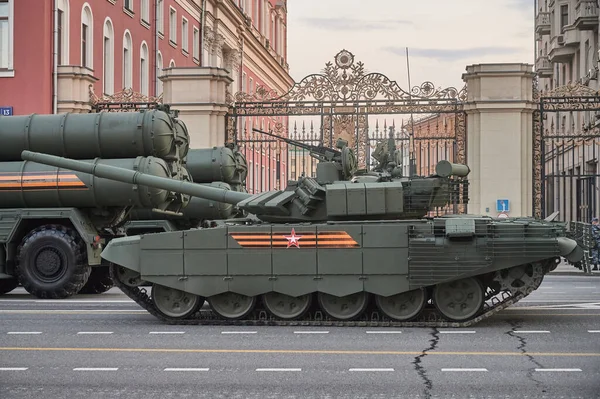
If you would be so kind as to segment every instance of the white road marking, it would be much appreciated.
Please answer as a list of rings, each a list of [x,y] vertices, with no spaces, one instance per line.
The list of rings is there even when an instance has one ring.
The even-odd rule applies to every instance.
[[[311,331],[307,330],[305,331],[294,331],[294,334],[327,334],[330,332],[328,331]]]
[[[128,309],[130,310],[122,309],[45,309],[41,308],[37,310],[29,309],[23,310],[15,309],[5,310],[0,310],[0,314],[4,313],[9,314],[20,314],[33,313],[37,314],[42,313],[73,313],[77,314],[86,313],[98,312],[99,313],[107,313],[126,312],[147,313],[146,309]]]
[[[588,330],[588,333],[600,333],[600,330]]]
[[[452,372],[457,371],[478,372],[485,372],[489,371],[485,368],[442,368],[441,371],[448,371]]]
[[[402,331],[366,331],[367,334],[398,334],[402,333]]]
[[[514,333],[524,334],[533,333],[531,334],[540,333],[550,333],[550,331],[544,330],[520,330],[516,331],[511,331]]]
[[[577,368],[553,368],[555,369],[547,368],[536,368],[535,371],[538,372],[547,372],[545,371],[552,372],[554,371],[559,372],[567,372],[578,371],[582,371],[581,369]]]
[[[183,331],[150,331],[149,334],[185,334],[185,332]]]
[[[74,368],[73,371],[116,371],[119,369],[117,368]]]
[[[209,368],[166,368],[162,371],[171,371],[175,372],[182,371],[209,371]]]
[[[442,334],[473,334],[477,332],[473,330],[442,330],[438,332]]]
[[[131,303],[135,301],[131,300],[53,300],[45,299],[47,300],[27,299],[0,299],[0,302],[14,302],[37,303],[59,303],[63,304],[74,303]]]
[[[301,371],[301,368],[257,368],[256,371],[259,372],[270,372],[289,371]]]
[[[594,289],[597,287],[591,286],[576,286],[573,288],[578,289]]]
[[[42,332],[37,332],[31,331],[29,332],[7,332],[8,335],[35,335],[42,334]]]
[[[255,334],[258,332],[256,331],[222,331],[221,334]]]
[[[0,371],[25,371],[29,369],[26,367],[0,367]]]
[[[352,372],[370,372],[389,371],[394,371],[394,369],[392,368],[350,368],[349,371]]]
[[[82,332],[77,332],[78,335],[97,335],[95,334],[102,335],[106,335],[113,334],[113,332],[103,331],[95,331],[97,332],[91,331],[80,331]]]

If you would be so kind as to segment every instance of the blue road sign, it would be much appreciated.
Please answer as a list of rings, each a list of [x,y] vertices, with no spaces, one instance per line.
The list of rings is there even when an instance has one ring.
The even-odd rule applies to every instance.
[[[507,199],[497,199],[497,203],[496,201],[497,207],[497,212],[509,212],[509,200]]]
[[[0,107],[0,116],[12,116],[13,114],[13,107],[11,106],[9,107]]]

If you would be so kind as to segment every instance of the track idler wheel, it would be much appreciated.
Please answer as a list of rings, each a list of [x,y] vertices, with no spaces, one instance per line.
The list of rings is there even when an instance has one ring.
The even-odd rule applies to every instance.
[[[433,302],[438,311],[449,320],[458,322],[467,320],[475,316],[481,309],[484,303],[484,294],[483,287],[478,279],[471,277],[436,285],[433,291]]]

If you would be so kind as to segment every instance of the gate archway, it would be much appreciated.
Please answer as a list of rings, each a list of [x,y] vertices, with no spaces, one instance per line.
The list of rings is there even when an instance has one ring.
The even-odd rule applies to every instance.
[[[547,92],[540,92],[534,87],[534,99],[539,102],[539,109],[534,111],[533,120],[533,213],[535,217],[543,218],[554,212],[559,211],[558,219],[564,221],[590,222],[592,217],[598,217],[600,196],[598,161],[600,154],[600,93],[581,83],[577,83],[559,87]]]
[[[406,154],[404,169],[407,174],[434,174],[436,163],[441,160],[464,163],[466,159],[466,115],[464,108],[466,97],[466,86],[459,90],[453,87],[441,89],[428,81],[407,90],[400,87],[397,82],[378,72],[368,72],[362,62],[355,60],[354,54],[342,49],[319,73],[306,76],[285,94],[279,94],[259,86],[254,93],[237,93],[229,97],[230,105],[226,119],[227,141],[236,143],[247,157],[248,165],[247,190],[253,192],[284,188],[288,180],[296,180],[301,174],[314,175],[316,163],[303,148],[287,144],[275,138],[253,131],[253,127],[304,143],[332,148],[338,138],[346,139],[357,155],[359,168],[369,169],[371,165],[371,152],[377,143],[388,138],[390,134],[395,138],[396,147]]]

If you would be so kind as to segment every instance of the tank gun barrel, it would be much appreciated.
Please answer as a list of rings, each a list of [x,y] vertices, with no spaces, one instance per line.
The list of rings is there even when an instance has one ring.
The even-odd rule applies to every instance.
[[[251,194],[220,189],[180,180],[149,175],[136,171],[112,166],[93,163],[89,163],[62,157],[24,150],[21,155],[23,160],[39,163],[88,174],[99,177],[130,184],[136,184],[144,186],[163,189],[178,193],[206,199],[235,205],[244,200],[252,196]]]

